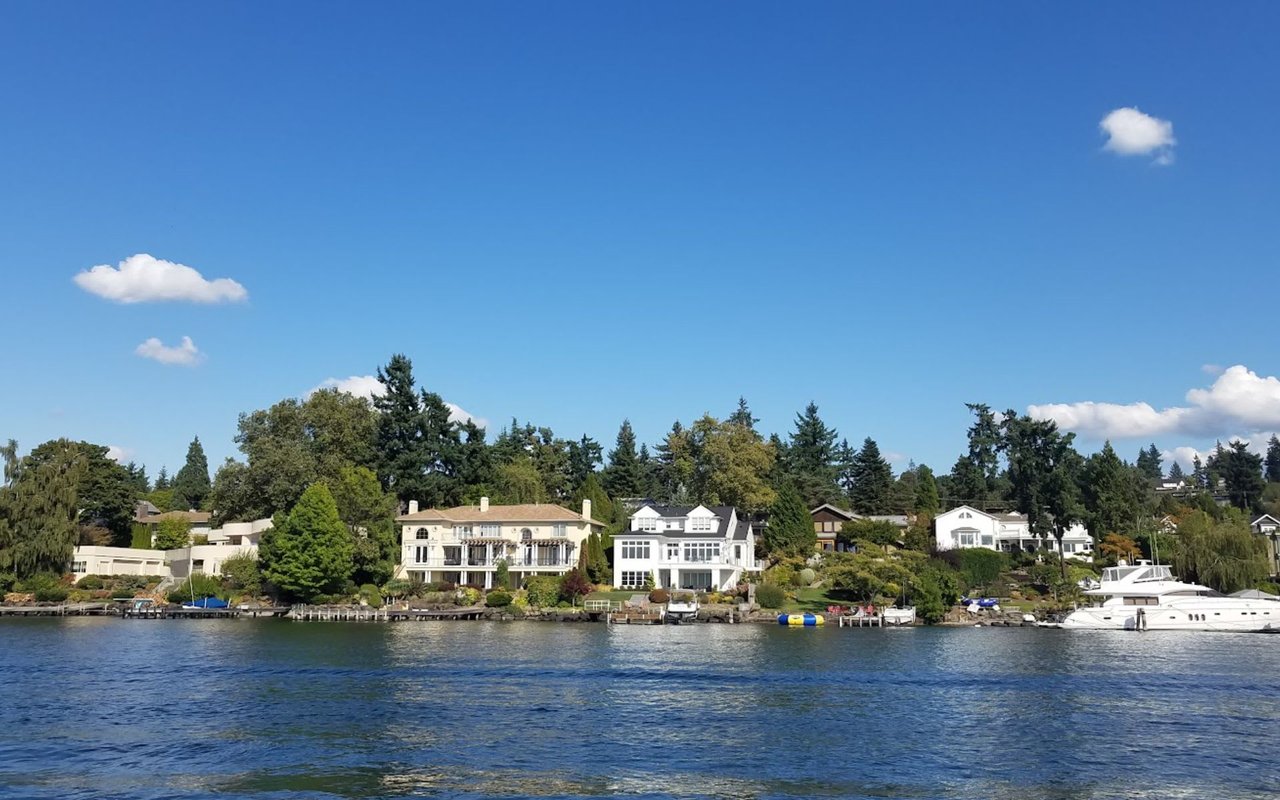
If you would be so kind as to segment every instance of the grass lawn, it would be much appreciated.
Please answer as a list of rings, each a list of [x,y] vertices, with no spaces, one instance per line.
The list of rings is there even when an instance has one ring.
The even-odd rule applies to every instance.
[[[786,613],[825,613],[828,606],[835,605],[848,606],[857,603],[847,591],[822,587],[817,588],[806,588],[795,590],[796,599],[785,601],[782,611]]]
[[[635,594],[648,594],[643,590],[620,590],[598,591],[594,591],[587,595],[585,600],[607,600],[616,602],[621,601],[628,600]]]

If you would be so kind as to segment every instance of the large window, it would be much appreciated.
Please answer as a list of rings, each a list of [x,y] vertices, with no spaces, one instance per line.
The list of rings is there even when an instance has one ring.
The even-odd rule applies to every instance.
[[[651,518],[642,518],[638,520],[638,529],[642,531],[651,532],[657,531],[658,527],[658,520]]]
[[[430,546],[416,546],[414,549],[415,563],[420,564],[427,564],[429,559]]]
[[[691,532],[710,532],[714,530],[714,519],[710,517],[694,517],[689,519],[689,525],[688,530]]]
[[[642,559],[646,560],[651,557],[651,543],[647,541],[621,541],[620,546],[621,558],[625,559],[638,560]]]
[[[500,524],[494,523],[487,523],[480,526],[480,533],[482,537],[489,538],[498,538],[500,535],[501,528]]]
[[[453,529],[456,538],[467,538],[472,536],[473,530],[471,525],[455,525]]]
[[[679,543],[668,543],[666,547],[666,560],[670,562],[679,561]]]
[[[990,548],[994,548],[994,539],[993,535],[989,534],[982,534],[980,538],[982,548],[983,547]]]
[[[71,571],[74,573],[83,573],[87,571],[87,561],[83,560],[76,560],[78,561],[73,561]]]
[[[685,562],[696,563],[719,561],[721,548],[720,542],[695,542],[693,543],[685,543],[683,555]]]
[[[642,588],[648,580],[648,573],[644,571],[621,571],[620,576],[620,584],[621,588]]]
[[[971,529],[962,529],[956,531],[954,534],[957,546],[963,548],[967,548],[976,547],[978,543],[978,531]]]
[[[567,525],[564,523],[557,523],[553,525],[553,536],[558,537],[567,537]]]

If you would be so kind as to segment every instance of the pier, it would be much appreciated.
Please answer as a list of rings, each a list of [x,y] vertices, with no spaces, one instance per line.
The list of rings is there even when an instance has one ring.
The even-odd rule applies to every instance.
[[[837,615],[836,619],[839,627],[884,627],[884,616],[882,612],[870,615],[864,614],[851,614]]]
[[[95,616],[110,615],[116,613],[109,603],[78,603],[72,604],[37,606],[0,606],[0,616],[16,617],[81,616]]]

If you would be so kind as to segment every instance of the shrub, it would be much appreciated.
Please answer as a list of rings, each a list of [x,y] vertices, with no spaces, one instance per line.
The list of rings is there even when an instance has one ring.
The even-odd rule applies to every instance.
[[[384,594],[394,599],[395,598],[406,596],[411,592],[414,587],[410,582],[402,579],[394,579],[389,581],[384,585],[383,590]]]
[[[567,600],[571,605],[575,605],[578,599],[587,595],[593,590],[593,586],[581,570],[574,568],[564,575],[560,582],[560,596],[563,600]]]
[[[380,591],[377,586],[370,584],[363,584],[358,591],[358,598],[366,604],[373,607],[381,607],[383,603],[383,599]]]
[[[8,573],[0,572],[0,592],[8,592],[13,587],[15,580],[14,576]]]
[[[195,573],[187,580],[169,590],[166,597],[169,603],[178,603],[191,602],[193,598],[197,600],[207,597],[218,597],[226,600],[226,594],[220,581],[214,577],[200,573]]]
[[[510,584],[509,569],[507,564],[507,560],[504,558],[498,560],[495,571],[494,581],[497,588],[506,589],[510,589]]]
[[[555,607],[559,609],[566,609],[571,607],[568,601],[561,600],[557,602]]]
[[[102,589],[104,585],[102,578],[96,575],[86,575],[77,582],[77,588],[88,590],[93,590]]]
[[[914,600],[918,617],[925,623],[931,625],[942,621],[946,612],[946,607],[943,601],[942,590],[934,576],[930,574],[925,574],[916,582]]]
[[[560,595],[560,580],[552,576],[535,576],[526,581],[526,588],[529,605],[537,608],[552,607],[558,602]]]
[[[229,587],[247,594],[255,596],[261,593],[261,575],[257,559],[246,553],[240,553],[230,557],[223,561],[220,570]]]
[[[317,594],[312,597],[309,602],[316,605],[326,605],[334,603],[335,599],[333,596],[326,594]]]
[[[148,526],[140,523],[134,523],[131,529],[131,548],[140,549],[150,549],[152,545],[152,537],[151,532]]]
[[[762,608],[780,609],[785,601],[785,593],[782,587],[772,584],[760,584],[756,590],[756,601]]]
[[[179,518],[169,518],[163,520],[157,525],[155,535],[155,548],[161,550],[172,550],[186,547],[191,543],[190,524],[187,520]]]
[[[1000,574],[1009,567],[1009,560],[1006,554],[982,548],[964,548],[945,551],[945,559],[958,569],[967,587],[971,591],[988,587],[999,579]]]
[[[466,606],[475,606],[483,595],[482,590],[469,585],[457,588],[457,598],[459,603]]]
[[[670,595],[666,589],[658,588],[649,592],[648,598],[651,603],[660,604],[664,604],[668,603],[670,599]]]
[[[486,599],[486,605],[495,608],[500,608],[508,606],[513,602],[513,596],[504,589],[498,588],[489,593]]]
[[[526,611],[529,607],[529,603],[526,591],[521,590],[516,592],[513,596],[512,603],[512,607],[522,612]]]
[[[816,580],[816,572],[811,568],[807,567],[799,571],[798,575],[800,580],[800,585],[806,587],[812,585]]]
[[[66,600],[69,595],[70,590],[58,577],[46,574],[41,574],[32,577],[26,581],[26,590],[32,593],[36,602],[60,602]]]

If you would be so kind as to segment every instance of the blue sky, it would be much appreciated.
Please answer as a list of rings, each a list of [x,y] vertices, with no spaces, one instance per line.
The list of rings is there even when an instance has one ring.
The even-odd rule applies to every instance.
[[[421,383],[497,429],[513,416],[610,443],[623,416],[652,444],[678,419],[727,414],[744,394],[767,430],[786,431],[808,400],[852,442],[872,435],[884,450],[947,470],[963,446],[967,401],[1054,415],[1079,430],[1085,450],[1110,435],[1129,459],[1149,440],[1170,451],[1280,429],[1280,386],[1271,285],[1280,233],[1276,31],[1280,9],[1272,3],[1059,6],[990,3],[979,17],[960,4],[742,3],[279,4],[6,4],[0,36],[0,259],[7,344],[0,350],[0,434],[29,447],[59,434],[119,446],[154,470],[179,467],[189,438],[200,434],[214,466],[233,451],[236,416],[336,378],[369,375],[395,351],[410,355]],[[112,302],[75,284],[76,274],[146,253],[243,286],[248,298],[230,303]],[[1100,123],[1111,111],[1133,107],[1171,126],[1171,140],[1136,154],[1110,151]],[[201,355],[194,366],[156,363],[135,350],[153,336],[171,348],[187,336]]]

